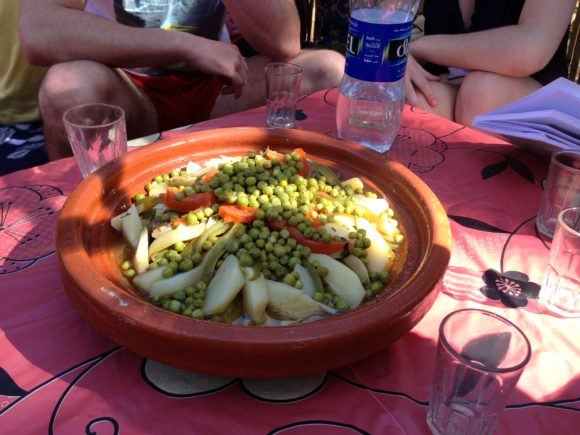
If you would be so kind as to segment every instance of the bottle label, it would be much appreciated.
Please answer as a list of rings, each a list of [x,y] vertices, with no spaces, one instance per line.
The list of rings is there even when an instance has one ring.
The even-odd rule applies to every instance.
[[[360,80],[372,82],[395,82],[404,77],[408,52],[408,46],[411,34],[413,22],[389,24],[382,24],[365,22],[351,17],[347,39],[346,61],[345,72],[348,76]]]

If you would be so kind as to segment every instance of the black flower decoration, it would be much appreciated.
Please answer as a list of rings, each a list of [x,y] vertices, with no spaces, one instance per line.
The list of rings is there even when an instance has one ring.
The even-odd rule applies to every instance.
[[[524,307],[528,304],[528,299],[537,299],[540,291],[540,285],[529,281],[529,277],[523,273],[515,271],[509,271],[502,273],[492,269],[488,269],[483,275],[482,279],[486,285],[480,288],[481,293],[491,300],[500,300],[506,307],[513,308]]]

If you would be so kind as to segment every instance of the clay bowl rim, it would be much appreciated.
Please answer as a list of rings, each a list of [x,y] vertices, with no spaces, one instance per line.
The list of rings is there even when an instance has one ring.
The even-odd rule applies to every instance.
[[[355,143],[329,137],[317,132],[251,127],[234,127],[199,131],[186,136],[164,139],[131,152],[107,164],[81,182],[71,194],[60,214],[57,225],[57,251],[61,268],[77,286],[77,290],[82,293],[94,303],[110,310],[110,314],[145,331],[175,338],[200,340],[211,343],[215,347],[233,343],[267,348],[287,344],[299,344],[326,339],[332,341],[355,335],[362,329],[388,326],[411,313],[434,289],[441,280],[449,262],[451,251],[451,234],[447,216],[437,197],[420,178],[398,162]],[[191,319],[159,308],[115,284],[92,266],[83,238],[84,224],[62,225],[63,220],[78,218],[77,211],[88,208],[82,194],[88,189],[102,189],[103,180],[113,175],[126,164],[140,159],[143,155],[198,140],[221,139],[233,136],[242,137],[247,135],[258,135],[278,138],[299,139],[325,146],[345,148],[347,153],[367,159],[370,165],[382,164],[388,166],[392,172],[418,194],[428,224],[428,249],[422,253],[417,269],[392,295],[366,303],[350,312],[312,322],[281,326],[243,326]],[[184,159],[169,159],[159,163],[159,168]],[[317,161],[317,155],[313,152],[312,157]],[[110,303],[113,298],[120,303]],[[365,177],[372,181],[374,177]]]

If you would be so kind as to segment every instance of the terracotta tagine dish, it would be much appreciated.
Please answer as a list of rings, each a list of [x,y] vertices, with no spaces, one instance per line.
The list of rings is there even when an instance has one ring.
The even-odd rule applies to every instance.
[[[188,370],[224,376],[255,377],[293,376],[340,367],[369,356],[383,349],[409,331],[431,307],[450,258],[451,234],[446,214],[434,193],[412,172],[398,163],[354,143],[346,142],[313,132],[256,128],[227,128],[200,132],[161,141],[134,151],[106,165],[83,181],[70,196],[60,215],[57,226],[57,249],[63,285],[74,306],[103,335],[142,356]],[[388,200],[405,237],[391,272],[392,279],[380,293],[351,311],[315,321],[281,326],[242,326],[190,318],[156,307],[124,276],[120,264],[123,260],[124,240],[111,226],[110,219],[128,208],[134,195],[143,192],[143,187],[155,176],[186,165],[190,161],[198,163],[223,155],[237,156],[268,148],[284,153],[300,147],[315,161],[329,166],[343,179],[359,177],[365,185]]]

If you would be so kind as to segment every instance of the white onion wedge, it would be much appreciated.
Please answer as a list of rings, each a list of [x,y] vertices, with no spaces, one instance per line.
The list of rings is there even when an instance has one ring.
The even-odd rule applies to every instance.
[[[117,231],[121,231],[122,229],[122,219],[127,216],[128,212],[126,211],[125,211],[113,217],[110,222],[111,226]]]
[[[333,292],[345,301],[351,309],[356,308],[362,301],[365,295],[365,291],[361,282],[357,274],[345,265],[334,259],[326,255],[320,254],[311,254],[309,261],[311,262],[318,261],[319,265],[328,269],[328,274],[323,278]]]
[[[371,245],[367,251],[368,268],[369,272],[381,272],[390,268],[391,264],[391,258],[393,258],[392,249],[382,236],[370,222],[362,218],[357,218],[357,226],[365,230],[366,231],[366,235],[371,241]]]
[[[121,230],[125,239],[133,249],[136,249],[138,245],[141,233],[143,227],[138,213],[136,208],[134,204],[127,210],[127,214],[122,218],[121,222],[122,226]]]
[[[364,185],[361,179],[357,177],[355,177],[341,182],[341,185],[345,187],[349,186],[350,187],[354,190],[359,189],[364,189]]]
[[[156,268],[137,275],[133,278],[132,282],[137,288],[143,292],[148,293],[150,292],[152,286],[157,282],[163,279],[163,272],[167,267],[167,265]]]
[[[133,259],[133,265],[135,269],[138,274],[142,273],[146,271],[149,265],[148,246],[148,231],[147,227],[143,227],[140,236],[138,244]]]
[[[368,198],[362,195],[355,195],[353,198],[356,205],[364,207],[372,213],[378,216],[382,213],[388,209],[388,202],[383,198]]]
[[[270,280],[266,280],[269,300],[268,307],[276,316],[287,319],[304,320],[315,315],[334,314],[337,311],[316,301],[297,289],[286,284]]]
[[[220,268],[216,272],[207,289],[204,311],[207,315],[221,313],[225,311],[241,290],[245,283],[245,278],[238,261],[234,255],[228,255]]]
[[[368,271],[364,264],[359,258],[354,255],[349,255],[343,260],[346,265],[356,273],[364,286],[370,284],[370,279]]]
[[[268,292],[265,277],[260,273],[258,277],[254,279],[254,268],[244,268],[245,280],[245,284],[243,290],[243,301],[244,311],[252,320],[255,324],[263,324],[267,319],[265,311],[268,303]]]
[[[186,272],[176,274],[170,278],[159,280],[152,285],[149,292],[151,296],[162,296],[186,289],[186,287],[195,285],[202,273],[202,267],[200,266]]]
[[[298,263],[294,268],[294,271],[300,276],[300,280],[303,285],[302,291],[308,296],[313,297],[316,291],[316,286],[312,277],[308,269]]]
[[[207,226],[203,223],[192,226],[181,224],[172,230],[164,233],[154,240],[149,247],[149,256],[161,251],[178,242],[191,240],[201,235]]]

